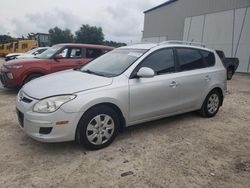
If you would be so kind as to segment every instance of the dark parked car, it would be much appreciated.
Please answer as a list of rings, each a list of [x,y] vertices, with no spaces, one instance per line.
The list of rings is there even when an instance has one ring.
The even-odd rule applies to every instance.
[[[221,50],[216,50],[217,53],[223,62],[227,70],[227,79],[230,80],[231,80],[233,76],[239,65],[239,59],[234,57],[235,58],[231,58],[225,57],[225,56],[224,52]]]
[[[20,59],[8,61],[4,63],[0,70],[0,77],[1,81],[5,87],[20,87],[31,80],[47,74],[73,68],[78,68],[96,58],[100,56],[109,51],[113,50],[113,47],[99,45],[83,44],[57,44],[47,50],[41,54],[34,57],[34,59]]]

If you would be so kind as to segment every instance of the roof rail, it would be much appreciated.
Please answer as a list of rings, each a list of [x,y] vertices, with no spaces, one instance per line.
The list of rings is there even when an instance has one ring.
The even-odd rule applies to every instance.
[[[159,45],[168,44],[184,44],[188,45],[197,46],[205,47],[205,44],[191,41],[184,41],[174,40],[170,40],[168,41],[164,41],[159,43]]]

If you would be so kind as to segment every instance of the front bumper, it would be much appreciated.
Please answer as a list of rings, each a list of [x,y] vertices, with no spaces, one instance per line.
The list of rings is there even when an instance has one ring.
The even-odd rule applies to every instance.
[[[5,68],[2,67],[0,71],[0,80],[1,82],[4,87],[18,87],[18,83],[21,82],[17,79],[19,78],[13,77],[13,73],[9,70]],[[8,78],[8,74],[11,74],[12,75],[12,79]]]
[[[59,142],[70,141],[75,140],[75,133],[78,122],[80,118],[80,114],[76,113],[67,113],[59,109],[56,112],[43,114],[34,112],[32,110],[33,106],[38,100],[31,98],[27,95],[21,96],[24,97],[21,101],[20,98],[20,91],[19,93],[16,102],[18,120],[19,122],[19,127],[28,135],[34,139],[43,142]],[[66,121],[69,123],[61,125],[56,124],[62,121]],[[28,103],[25,97],[32,101]]]
[[[17,87],[16,81],[13,79],[9,79],[6,72],[0,72],[0,80],[3,86],[6,87],[11,87],[9,88],[13,87]]]

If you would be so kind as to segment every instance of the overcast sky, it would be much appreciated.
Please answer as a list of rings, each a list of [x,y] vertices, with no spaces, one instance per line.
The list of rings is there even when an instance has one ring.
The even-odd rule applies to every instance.
[[[15,37],[21,37],[22,35],[26,37],[29,32],[48,32],[48,29],[57,26],[61,28],[69,28],[73,33],[83,24],[88,24],[94,26],[101,26],[105,35],[105,39],[118,41],[127,43],[140,41],[142,34],[144,18],[143,10],[144,11],[160,4],[167,0],[87,0],[1,0],[0,5],[0,34],[9,34]]]

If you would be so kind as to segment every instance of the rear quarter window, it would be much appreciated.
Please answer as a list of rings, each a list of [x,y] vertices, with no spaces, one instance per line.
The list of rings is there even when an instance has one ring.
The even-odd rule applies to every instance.
[[[206,66],[202,56],[199,50],[190,48],[176,48],[177,54],[179,66],[180,71],[186,71],[198,69],[205,68]]]
[[[201,50],[201,53],[204,58],[206,65],[206,67],[210,67],[215,65],[215,57],[214,53],[207,51]]]

